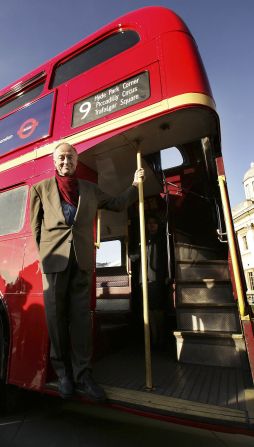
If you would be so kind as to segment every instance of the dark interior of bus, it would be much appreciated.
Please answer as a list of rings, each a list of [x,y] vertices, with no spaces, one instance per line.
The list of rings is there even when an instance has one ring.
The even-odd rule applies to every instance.
[[[220,143],[217,139],[217,123],[215,115],[205,109],[196,109],[189,111],[182,110],[146,123],[121,133],[80,154],[79,162],[97,173],[99,188],[113,195],[120,193],[131,184],[137,161],[136,154],[139,149],[142,155],[142,164],[145,170],[144,193],[145,219],[152,215],[158,217],[165,239],[168,273],[165,283],[163,317],[163,342],[158,346],[151,341],[151,354],[153,390],[158,395],[188,398],[193,394],[192,399],[215,403],[207,377],[216,377],[215,368],[224,368],[228,375],[233,374],[232,367],[238,372],[244,362],[243,348],[240,362],[235,355],[235,344],[231,342],[231,335],[240,333],[238,312],[235,306],[228,268],[228,245],[225,238],[225,231],[215,163],[216,151],[218,156]],[[95,326],[94,331],[94,377],[110,392],[122,390],[125,402],[131,390],[141,391],[146,389],[146,377],[142,291],[140,284],[140,260],[134,260],[140,246],[139,208],[138,201],[126,211],[118,213],[101,210],[101,248],[97,249]],[[237,383],[238,390],[242,389],[244,381],[248,380],[248,369],[245,363],[243,376],[238,374]],[[197,379],[203,388],[193,392]],[[231,400],[231,406],[240,405],[238,396],[235,401]],[[106,249],[105,258],[99,253]]]

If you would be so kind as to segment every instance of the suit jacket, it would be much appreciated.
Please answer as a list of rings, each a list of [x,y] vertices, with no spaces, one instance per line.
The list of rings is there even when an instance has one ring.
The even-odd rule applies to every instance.
[[[77,261],[80,269],[90,271],[92,270],[94,263],[94,247],[93,226],[95,217],[98,209],[102,208],[114,211],[121,211],[133,203],[137,198],[137,187],[131,186],[120,195],[115,198],[101,191],[97,185],[84,180],[78,180],[79,186],[79,201],[73,225],[69,226],[66,222],[62,209],[59,193],[55,177],[51,177],[36,184],[31,187],[30,196],[30,220],[32,233],[38,247],[41,261],[41,266],[43,273],[52,273],[66,270],[70,253],[71,243],[73,244]]]

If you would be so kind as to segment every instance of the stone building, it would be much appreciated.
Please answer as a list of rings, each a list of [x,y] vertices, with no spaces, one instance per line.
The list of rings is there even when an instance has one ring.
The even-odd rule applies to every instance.
[[[251,163],[250,169],[245,173],[243,181],[245,196],[245,200],[237,205],[232,210],[234,225],[239,244],[246,281],[247,285],[249,300],[254,302],[254,163]]]

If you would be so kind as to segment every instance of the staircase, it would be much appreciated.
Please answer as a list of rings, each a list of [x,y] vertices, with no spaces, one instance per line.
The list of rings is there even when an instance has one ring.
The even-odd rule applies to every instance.
[[[207,365],[235,367],[245,367],[247,363],[245,345],[241,329],[237,305],[233,296],[227,261],[223,260],[221,253],[218,249],[192,243],[186,235],[175,243],[176,304],[177,329],[174,333],[176,339],[178,360],[182,362]]]

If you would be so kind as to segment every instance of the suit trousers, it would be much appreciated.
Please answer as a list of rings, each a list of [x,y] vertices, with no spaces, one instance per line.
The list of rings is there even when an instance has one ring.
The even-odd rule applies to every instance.
[[[43,283],[45,311],[51,345],[50,354],[52,365],[58,377],[66,375],[73,378],[76,383],[81,382],[87,369],[91,369],[92,345],[92,322],[90,308],[90,302],[92,278],[92,272],[87,272],[79,269],[76,259],[73,246],[72,245],[67,267],[64,271],[53,273],[49,273],[43,274]]]

